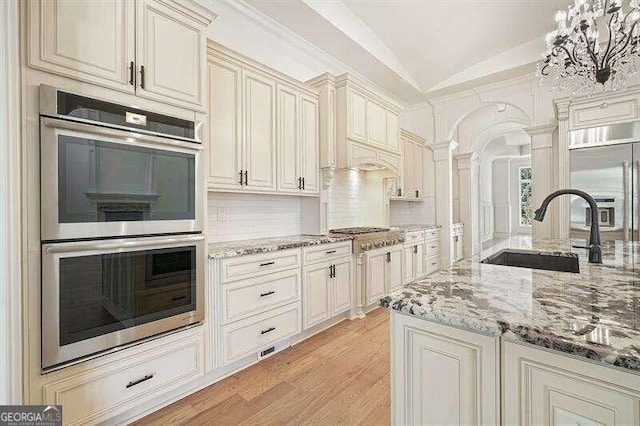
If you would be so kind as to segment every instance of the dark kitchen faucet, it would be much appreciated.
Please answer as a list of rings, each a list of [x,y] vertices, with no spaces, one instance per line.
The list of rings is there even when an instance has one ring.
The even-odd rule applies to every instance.
[[[567,194],[579,196],[586,200],[590,206],[591,214],[591,219],[590,236],[588,248],[589,252],[589,263],[602,264],[601,240],[598,216],[598,208],[596,202],[588,193],[574,189],[562,189],[549,194],[544,200],[541,205],[535,212],[535,220],[542,222],[545,216],[548,205],[553,199],[561,195]]]

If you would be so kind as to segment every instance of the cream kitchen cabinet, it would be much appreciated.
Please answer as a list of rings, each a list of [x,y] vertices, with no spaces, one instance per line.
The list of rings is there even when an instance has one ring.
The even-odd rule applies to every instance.
[[[503,342],[503,373],[504,377],[503,408],[505,424],[558,426],[563,425],[640,425],[640,375],[629,373],[536,348],[528,345]]]
[[[278,192],[306,193],[317,194],[319,189],[318,164],[318,99],[303,95],[294,89],[280,84],[277,90],[277,113],[278,119],[277,130],[278,146],[277,173],[278,179],[277,186]]]
[[[424,276],[425,257],[424,259],[424,241],[421,240],[411,244],[405,244],[403,247],[403,284],[407,284]]]
[[[409,199],[414,200],[423,200],[426,195],[425,189],[426,169],[425,153],[426,147],[426,140],[408,131],[401,130],[401,138],[403,162],[399,177],[397,180],[393,198]]]
[[[365,302],[367,306],[375,304],[389,293],[394,291],[402,287],[404,279],[403,274],[403,246],[398,245],[369,251],[365,253],[364,265],[365,269]]]
[[[350,309],[352,304],[352,295],[354,282],[352,257],[348,256],[331,261],[327,261],[303,267],[303,328],[305,329],[321,323],[337,315]]]
[[[320,142],[322,157],[321,168],[356,168],[378,166],[396,173],[400,173],[400,138],[399,119],[402,106],[387,95],[347,74],[336,76],[326,73],[306,82],[320,91],[320,113],[321,121]],[[329,127],[334,122],[335,126]]]
[[[215,43],[209,43],[209,146],[208,189],[215,191],[317,195],[319,191],[319,162],[318,139],[319,127],[318,94],[315,90]]]
[[[193,1],[153,0],[82,2],[67,0],[27,1],[28,25],[28,52],[29,66],[49,72],[185,108],[204,111],[206,66],[206,30],[215,16]]]
[[[391,423],[395,425],[421,425],[434,424],[467,425],[500,425],[500,398],[499,339],[429,322],[421,319],[392,312],[391,319],[392,360],[391,371],[391,395],[392,404]],[[505,424],[519,424],[508,420]]]
[[[275,109],[276,93],[276,86],[274,81],[268,77],[245,69],[243,73],[243,106],[244,140],[243,153],[244,165],[241,170],[244,181],[243,185],[249,190],[266,191],[276,191],[276,113]]]

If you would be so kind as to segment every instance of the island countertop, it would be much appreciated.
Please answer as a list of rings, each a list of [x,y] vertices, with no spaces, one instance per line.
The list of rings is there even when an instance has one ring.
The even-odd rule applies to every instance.
[[[570,240],[533,239],[529,237],[513,237],[486,250],[481,254],[459,261],[453,266],[410,284],[379,301],[382,306],[427,320],[516,341],[532,344],[640,373],[640,275],[636,264],[640,259],[639,244],[631,242],[603,242],[603,265],[588,264],[586,250],[573,248]],[[506,247],[553,252],[571,252],[579,254],[580,273],[545,271],[480,263],[482,259]],[[584,239],[572,243],[584,245]]]

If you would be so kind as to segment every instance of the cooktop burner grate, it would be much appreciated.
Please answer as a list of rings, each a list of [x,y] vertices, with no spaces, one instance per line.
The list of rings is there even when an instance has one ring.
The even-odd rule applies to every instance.
[[[329,231],[332,233],[346,234],[353,235],[366,234],[371,233],[386,232],[390,230],[389,228],[377,227],[352,227],[350,228],[345,228],[333,229]]]

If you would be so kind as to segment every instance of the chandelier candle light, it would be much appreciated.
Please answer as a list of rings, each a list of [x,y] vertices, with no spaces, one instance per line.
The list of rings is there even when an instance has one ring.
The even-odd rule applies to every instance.
[[[568,90],[575,94],[612,91],[624,88],[629,77],[636,73],[640,65],[640,24],[640,0],[631,0],[625,8],[623,0],[575,0],[575,4],[568,7],[566,11],[558,11],[555,17],[557,29],[546,35],[547,49],[537,67],[537,74],[541,79],[541,83],[552,79],[553,88],[561,91]]]

